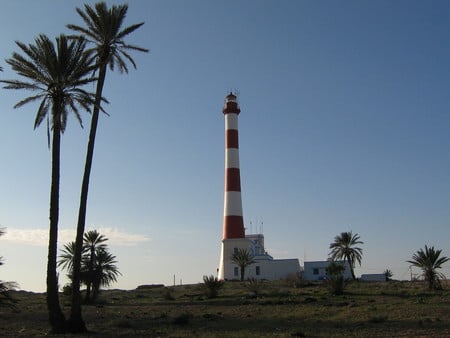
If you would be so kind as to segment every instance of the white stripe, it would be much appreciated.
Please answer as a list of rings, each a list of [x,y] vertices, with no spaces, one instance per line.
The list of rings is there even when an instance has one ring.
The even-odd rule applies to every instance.
[[[225,191],[224,200],[224,216],[241,216],[243,215],[242,211],[242,207],[241,192],[230,191],[226,192]]]
[[[225,152],[225,168],[239,168],[239,150],[235,148],[227,148]]]
[[[238,130],[238,115],[234,113],[227,113],[229,114],[225,114],[225,130],[234,129],[234,130]]]

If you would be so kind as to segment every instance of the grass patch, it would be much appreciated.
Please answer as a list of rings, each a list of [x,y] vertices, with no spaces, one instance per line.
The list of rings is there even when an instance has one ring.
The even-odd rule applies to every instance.
[[[250,289],[247,282],[225,282],[216,298],[201,297],[204,289],[202,284],[178,286],[168,288],[148,286],[133,290],[104,290],[99,303],[83,307],[83,315],[88,329],[100,337],[135,336],[164,337],[335,337],[364,337],[427,336],[450,337],[450,291],[428,292],[424,284],[413,282],[365,283],[350,282],[347,286],[343,295],[331,295],[325,284],[313,283],[299,287],[285,281],[275,282],[265,281],[256,298],[248,297]],[[0,307],[0,332],[9,336],[28,337],[53,336],[48,334],[49,328],[44,294],[19,291],[15,291],[11,294],[17,301],[17,311]],[[63,301],[63,310],[67,315],[70,310],[69,303]]]

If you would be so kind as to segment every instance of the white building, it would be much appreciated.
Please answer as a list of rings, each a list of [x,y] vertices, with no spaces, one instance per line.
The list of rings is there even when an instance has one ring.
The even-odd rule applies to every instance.
[[[219,278],[227,280],[240,279],[240,269],[238,265],[234,264],[231,260],[231,256],[239,249],[247,249],[253,257],[256,262],[245,269],[245,279],[252,278],[270,280],[276,280],[285,278],[291,275],[298,275],[300,271],[299,259],[275,259],[265,251],[264,244],[264,234],[251,234],[244,237],[246,238],[224,239],[222,244],[223,248],[222,252],[224,256],[220,259],[223,264],[221,271],[222,275],[219,274]]]
[[[326,280],[328,275],[327,270],[328,272],[328,267],[332,261],[328,260],[326,261],[316,261],[304,262],[304,270],[302,276],[304,280],[311,281]],[[345,269],[343,275],[345,279],[351,279],[352,277],[350,267],[347,261],[337,261],[337,263],[343,264]]]

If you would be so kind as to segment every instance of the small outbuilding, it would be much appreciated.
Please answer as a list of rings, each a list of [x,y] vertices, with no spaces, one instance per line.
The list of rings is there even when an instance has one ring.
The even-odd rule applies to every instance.
[[[328,277],[328,267],[332,261],[329,260],[325,261],[316,261],[304,262],[303,279],[309,281],[315,281],[326,280]],[[345,279],[351,279],[352,277],[350,267],[347,261],[335,261],[338,263],[343,265],[345,269],[343,275]]]

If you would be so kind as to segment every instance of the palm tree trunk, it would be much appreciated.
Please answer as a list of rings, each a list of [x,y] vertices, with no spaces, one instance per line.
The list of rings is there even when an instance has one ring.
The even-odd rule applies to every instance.
[[[240,267],[241,281],[244,281],[245,269],[245,267],[243,266]]]
[[[46,293],[49,318],[51,329],[53,333],[64,333],[66,328],[65,325],[65,318],[60,306],[58,288],[57,263],[57,250],[58,230],[59,208],[59,192],[60,170],[60,139],[61,135],[60,128],[60,115],[54,111],[52,115],[53,117],[52,154],[52,175],[51,182],[50,205],[50,217],[49,242],[48,251],[47,274],[47,293]],[[59,109],[58,106],[52,109]]]
[[[92,245],[91,249],[89,261],[88,271],[87,278],[88,276],[87,285],[85,299],[85,303],[89,303],[91,299],[90,297],[91,291],[94,287],[94,271],[95,251],[95,247],[93,246]]]
[[[71,312],[69,320],[71,332],[83,332],[88,331],[82,317],[81,304],[81,293],[80,289],[81,279],[81,261],[83,241],[83,237],[85,229],[89,184],[94,150],[95,140],[100,108],[103,87],[106,75],[106,64],[99,69],[99,77],[97,82],[95,104],[93,110],[88,144],[81,190],[79,212],[78,216],[76,240],[75,239],[76,247],[74,257],[72,287],[73,286]],[[86,299],[89,297],[87,292]]]

